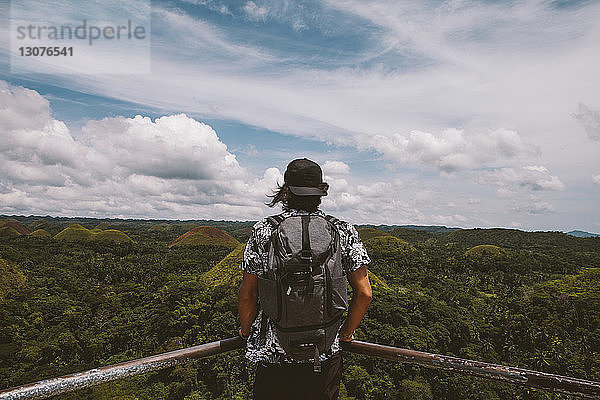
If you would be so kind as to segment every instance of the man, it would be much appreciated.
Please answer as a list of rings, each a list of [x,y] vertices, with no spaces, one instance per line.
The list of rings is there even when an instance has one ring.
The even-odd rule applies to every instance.
[[[286,352],[283,347],[289,348],[281,330],[262,308],[274,299],[259,299],[259,280],[263,281],[269,267],[269,251],[272,235],[277,229],[271,218],[258,222],[254,227],[246,247],[242,264],[243,279],[239,289],[239,314],[241,326],[239,333],[241,337],[247,340],[246,357],[257,364],[254,387],[254,399],[338,399],[342,362],[339,340],[349,342],[355,338],[353,334],[371,303],[372,293],[366,266],[370,260],[355,228],[349,224],[328,216],[318,209],[322,196],[327,195],[328,184],[322,181],[322,171],[318,164],[307,159],[297,159],[288,164],[284,177],[284,183],[272,197],[271,207],[282,202],[283,212],[277,221],[298,217],[312,221],[324,217],[333,225],[338,236],[341,265],[353,292],[347,316],[336,335],[336,330],[331,336],[332,344],[324,352],[320,352],[316,345],[313,359],[297,359]],[[302,232],[302,246],[304,252],[305,240]],[[342,283],[345,297],[345,278]],[[287,291],[288,296],[292,289],[291,285]]]

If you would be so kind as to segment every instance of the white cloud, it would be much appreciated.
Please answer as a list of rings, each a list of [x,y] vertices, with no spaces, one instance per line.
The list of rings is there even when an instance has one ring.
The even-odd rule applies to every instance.
[[[519,212],[527,213],[533,215],[554,213],[554,206],[548,202],[540,201],[535,201],[520,205],[514,207],[514,211]]]
[[[251,185],[250,185],[244,190],[247,190],[249,195],[258,202],[262,203],[268,200],[266,196],[272,195],[277,188],[284,183],[284,176],[278,168],[272,167],[266,169],[262,177],[257,180],[253,180]]]
[[[220,3],[220,1],[210,0],[182,0],[191,4],[204,6],[210,10],[218,12],[222,14],[233,15],[229,9],[226,5]]]
[[[387,39],[398,48],[407,48],[424,55],[432,60],[470,67],[474,73],[483,72],[479,69],[490,66],[481,62],[475,63],[479,53],[503,55],[502,51],[510,49],[520,52],[532,51],[539,54],[555,48],[555,41],[575,40],[572,34],[581,30],[593,30],[594,26],[593,16],[580,16],[580,9],[557,7],[551,3],[536,1],[524,1],[516,3],[487,3],[467,1],[450,1],[439,3],[432,3],[415,1],[375,0],[367,3],[360,0],[326,0],[329,6],[353,16],[358,16],[383,30],[382,39]],[[579,25],[556,25],[562,21],[569,21],[578,16]],[[485,49],[491,40],[494,44],[494,48]],[[590,11],[598,11],[594,7],[590,7]]]
[[[430,215],[431,223],[435,224],[439,224],[447,226],[455,226],[459,225],[468,219],[462,215],[458,214],[454,214],[452,215]]]
[[[122,169],[121,174],[129,174],[133,173],[168,179],[209,180],[213,179],[224,180],[236,177],[243,178],[243,172],[234,155],[228,152],[226,145],[221,142],[212,128],[182,114],[158,118],[153,122],[149,117],[136,116],[132,118],[118,117],[89,122],[82,128],[82,135],[94,149],[108,158],[113,167]]]
[[[551,175],[550,171],[545,166],[526,166],[519,169],[511,168],[502,168],[490,171],[486,171],[480,172],[477,179],[479,183],[488,185],[497,186],[506,191],[513,191],[522,188],[534,191],[555,191],[564,190],[565,186],[557,176]]]
[[[350,167],[345,163],[341,161],[331,161],[327,160],[322,166],[323,174],[334,175],[345,175],[350,173]]]
[[[330,185],[329,195],[323,199],[323,209],[333,213],[341,218],[346,218],[354,223],[398,223],[398,221],[410,221],[415,222],[416,217],[426,219],[419,210],[426,203],[418,200],[410,200],[409,197],[421,194],[412,192],[408,194],[403,192],[406,188],[404,184],[398,180],[372,182],[361,180],[349,182],[345,179],[332,179],[328,177]]]
[[[515,192],[504,187],[501,187],[496,190],[496,193],[499,198],[507,199],[505,198],[510,198],[515,195]]]
[[[592,109],[586,105],[581,102],[578,107],[578,112],[571,115],[582,124],[590,140],[596,141],[600,141],[600,111]]]
[[[387,182],[372,182],[374,183],[360,185],[360,184],[356,186],[356,192],[365,198],[376,199],[382,199],[384,198],[395,190],[399,190],[402,186],[398,181],[394,184]]]
[[[70,215],[110,215],[168,217],[201,217],[198,213],[203,211],[213,217],[234,216],[238,218],[263,215],[265,195],[283,178],[277,169],[269,168],[260,180],[252,176],[240,165],[211,127],[181,114],[161,117],[153,121],[147,117],[137,116],[133,118],[114,117],[88,121],[82,128],[77,141],[63,122],[52,118],[48,101],[34,91],[0,82],[0,156],[1,212],[24,209],[32,213],[54,213],[58,211]]]
[[[264,20],[268,14],[268,9],[264,7],[259,6],[255,3],[253,1],[249,1],[247,2],[246,2],[243,8],[246,13],[250,19],[259,20]]]
[[[259,155],[259,153],[255,145],[253,144],[249,144],[244,150],[240,150],[240,153],[244,154],[251,157],[254,157]]]
[[[61,186],[72,180],[83,183],[86,179],[80,171],[84,166],[88,153],[88,149],[74,141],[64,123],[52,118],[48,101],[36,92],[22,87],[15,87],[8,85],[5,81],[0,81],[0,135],[2,139],[0,143],[0,167],[3,175],[8,178],[26,181],[32,184],[57,185]]]
[[[340,193],[350,191],[350,186],[347,180],[343,178],[339,178],[331,176],[324,175],[324,181],[328,183],[329,187],[328,194],[329,192],[330,198],[334,196],[336,192]]]
[[[294,20],[292,24],[292,27],[295,31],[299,32],[307,28],[307,26],[302,20],[296,19],[298,20]]]
[[[399,163],[416,162],[435,167],[442,172],[449,173],[461,170],[476,169],[499,160],[514,158],[521,155],[534,155],[540,152],[538,148],[530,144],[523,143],[518,133],[510,130],[500,129],[487,133],[467,134],[462,130],[448,129],[437,135],[427,132],[413,131],[406,135],[396,134],[391,138],[381,137],[373,141],[372,146],[390,159]]]
[[[180,11],[153,6],[153,33],[152,40],[160,50],[159,55],[173,59],[183,56],[194,58],[198,53],[203,55],[202,62],[204,66],[217,65],[220,71],[230,70],[235,66],[245,65],[246,69],[250,65],[267,62],[271,63],[278,62],[277,58],[263,48],[246,44],[242,44],[230,41],[226,32],[202,19],[195,18]],[[155,60],[160,61],[158,55]],[[231,64],[233,59],[235,63]]]
[[[599,174],[597,175],[596,175],[592,177],[592,181],[596,184],[600,185],[600,174]]]

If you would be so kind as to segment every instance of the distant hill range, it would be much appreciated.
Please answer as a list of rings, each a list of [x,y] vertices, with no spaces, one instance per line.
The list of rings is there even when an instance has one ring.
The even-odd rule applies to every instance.
[[[443,234],[452,232],[463,228],[452,227],[440,226],[430,226],[410,225],[401,225],[396,227],[408,229],[428,232],[436,234]]]
[[[255,221],[178,220],[150,220],[106,218],[65,217],[0,215],[0,239],[5,240],[20,236],[47,237],[73,237],[87,236],[110,241],[134,241],[155,240],[171,246],[213,244],[224,245],[233,249],[248,240]],[[438,241],[443,244],[460,243],[465,245],[465,251],[474,246],[481,245],[493,245],[509,249],[546,239],[554,245],[564,244],[567,239],[586,239],[594,241],[600,238],[600,234],[576,230],[568,232],[528,232],[515,229],[497,228],[482,228],[466,229],[434,225],[382,225],[364,224],[356,226],[363,241],[380,236],[394,236],[411,244],[430,241]],[[70,227],[61,235],[57,234]]]
[[[463,228],[454,227],[438,226],[405,225],[359,225],[358,228],[373,228],[381,231],[392,232],[395,230],[402,230],[400,228],[426,232],[441,235],[449,233],[458,230],[462,230]],[[565,233],[570,236],[586,238],[591,237],[600,237],[600,233],[594,233],[578,230],[573,230]],[[495,229],[493,228],[474,228],[477,229]]]
[[[196,220],[174,220],[140,219],[101,218],[81,217],[68,217],[4,215],[0,215],[0,236],[18,236],[19,232],[14,226],[2,226],[2,221],[12,220],[11,225],[16,221],[31,232],[42,228],[53,236],[69,226],[75,224],[79,224],[88,229],[97,228],[103,230],[112,229],[122,231],[129,235],[134,234],[133,240],[141,239],[156,238],[167,240],[169,244],[178,237],[198,226],[211,226],[224,230],[240,242],[245,242],[248,238],[252,227],[257,221],[233,221],[200,219]],[[23,231],[19,234],[28,234]]]
[[[565,233],[569,234],[568,235],[576,237],[581,237],[585,238],[590,237],[600,237],[600,234],[595,233],[591,233],[579,230],[573,230]]]
[[[444,234],[452,232],[456,230],[463,229],[456,227],[436,226],[434,225],[430,226],[424,225],[357,225],[358,228],[372,228],[377,229],[383,231],[391,232],[397,229],[407,229],[426,232],[439,235],[440,234]]]

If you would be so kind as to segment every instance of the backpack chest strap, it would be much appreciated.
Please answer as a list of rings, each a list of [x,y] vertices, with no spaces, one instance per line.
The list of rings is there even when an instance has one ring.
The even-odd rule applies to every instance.
[[[309,224],[310,218],[308,215],[301,215],[302,243],[302,247],[300,256],[301,262],[306,263],[312,263],[312,252],[310,244],[309,228]]]

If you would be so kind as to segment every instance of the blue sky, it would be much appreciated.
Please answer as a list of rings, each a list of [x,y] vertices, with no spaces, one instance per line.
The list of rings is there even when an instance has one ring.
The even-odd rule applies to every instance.
[[[0,151],[0,213],[188,219],[193,218],[256,219],[274,212],[262,205],[266,194],[281,178],[287,162],[296,157],[309,157],[322,164],[332,190],[323,203],[324,210],[356,223],[433,224],[467,227],[513,227],[530,230],[600,230],[600,77],[600,3],[594,1],[564,2],[533,0],[511,1],[395,1],[391,0],[261,1],[219,1],[215,0],[103,2],[47,1],[26,0],[3,10],[0,43],[0,133],[4,138]],[[85,19],[98,25],[117,25],[130,18],[149,29],[148,41],[135,44],[98,41],[93,47],[71,41],[80,58],[57,58],[32,73],[20,69],[14,33],[17,24],[77,24]]]

